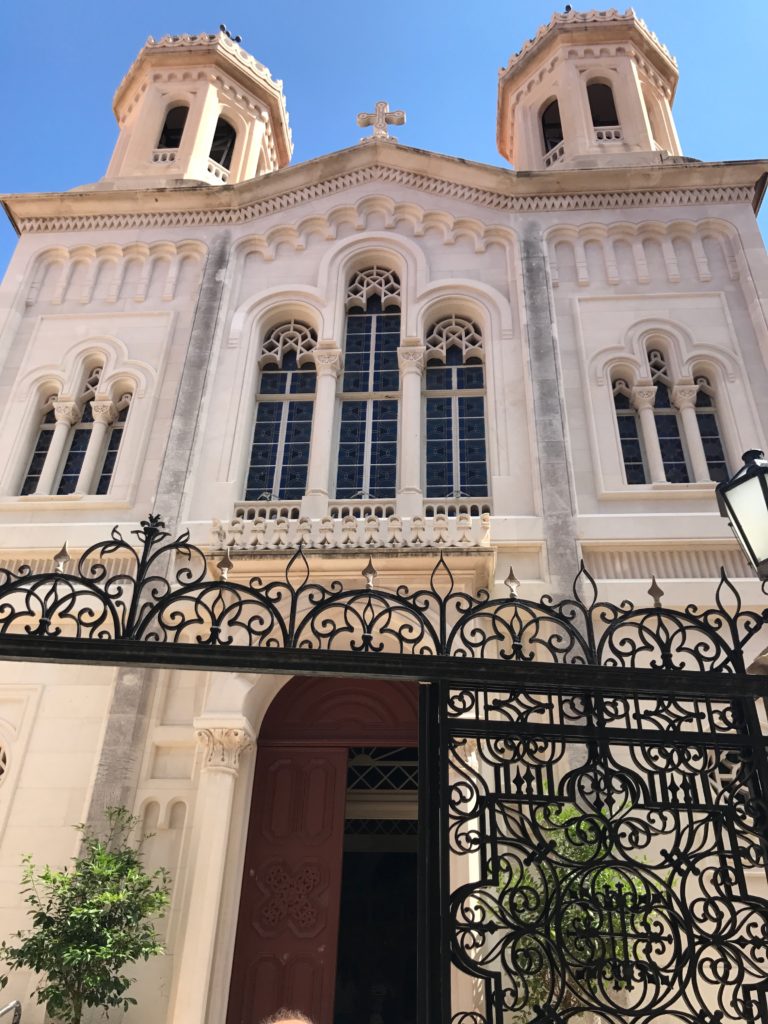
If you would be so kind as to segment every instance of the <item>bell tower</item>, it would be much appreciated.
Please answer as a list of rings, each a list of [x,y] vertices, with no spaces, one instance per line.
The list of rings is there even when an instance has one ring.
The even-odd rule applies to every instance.
[[[622,14],[615,10],[576,12],[568,4],[565,13],[558,13],[500,70],[497,115],[497,145],[500,153],[520,171],[651,164],[682,155],[671,111],[678,75],[676,60],[631,8]]]
[[[115,187],[177,187],[185,183],[232,184],[284,167],[289,161],[293,147],[281,81],[272,78],[269,70],[241,47],[239,37],[232,38],[223,25],[217,34],[168,36],[156,41],[150,37],[118,88],[112,105],[121,130],[103,184]]]

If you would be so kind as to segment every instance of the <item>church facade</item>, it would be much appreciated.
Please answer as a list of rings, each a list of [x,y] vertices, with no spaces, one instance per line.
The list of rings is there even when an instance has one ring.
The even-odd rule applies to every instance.
[[[498,147],[514,171],[405,147],[390,136],[397,119],[380,103],[359,145],[294,166],[283,85],[226,33],[149,39],[114,95],[120,135],[104,179],[66,193],[4,197],[20,239],[1,292],[0,560],[42,571],[65,540],[75,557],[118,525],[126,538],[152,512],[175,534],[183,531],[235,580],[281,580],[288,557],[300,546],[314,579],[357,584],[371,557],[383,589],[426,586],[441,551],[461,591],[503,594],[509,574],[531,598],[568,596],[582,560],[606,600],[644,603],[653,575],[675,609],[711,600],[723,565],[749,606],[762,607],[759,587],[716,508],[714,488],[768,437],[768,262],[756,221],[768,169],[764,162],[703,163],[682,155],[671,110],[678,73],[673,57],[634,12],[558,13],[499,73]],[[147,861],[170,868],[174,882],[165,956],[139,968],[138,1007],[125,1018],[153,1024],[254,1024],[287,1004],[326,1024],[350,1020],[415,1021],[415,979],[395,986],[355,963],[377,921],[388,919],[402,947],[375,953],[401,979],[415,912],[417,682],[159,668],[6,663],[0,683],[0,926],[4,935],[25,923],[18,890],[20,855],[62,865],[76,850],[71,825],[118,803],[131,807],[151,833]],[[20,980],[25,1024],[45,1019]],[[454,989],[468,1013],[481,997],[459,979]],[[515,1011],[492,1018],[505,1024],[534,1020]]]

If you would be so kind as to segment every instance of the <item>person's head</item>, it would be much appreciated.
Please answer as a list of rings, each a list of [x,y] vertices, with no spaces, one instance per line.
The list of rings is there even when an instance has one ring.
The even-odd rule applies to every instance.
[[[292,1010],[282,1008],[264,1020],[261,1024],[314,1024],[314,1022],[306,1015],[300,1011]]]

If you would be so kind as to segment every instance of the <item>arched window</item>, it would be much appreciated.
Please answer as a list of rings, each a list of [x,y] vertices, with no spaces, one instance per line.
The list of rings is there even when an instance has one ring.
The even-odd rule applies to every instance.
[[[56,424],[54,403],[58,396],[56,392],[52,392],[42,398],[39,427],[30,462],[20,492],[21,496],[35,493],[48,453]]]
[[[114,408],[114,417],[109,424],[104,444],[104,454],[95,490],[95,494],[102,495],[108,493],[128,417],[132,396],[132,392],[127,392],[121,395]]]
[[[698,387],[698,391],[696,395],[696,417],[709,473],[710,479],[714,481],[723,481],[728,479],[729,474],[718,424],[715,402],[715,394],[709,380],[706,376],[697,376],[694,381]]]
[[[654,417],[667,482],[688,483],[690,478],[682,440],[678,412],[672,402],[671,390],[672,386],[664,353],[658,349],[649,349],[648,358],[652,383],[656,388]]]
[[[90,440],[94,422],[92,404],[103,367],[99,364],[88,371],[84,380],[78,402],[81,410],[80,420],[71,428],[63,464],[54,493],[61,495],[74,493],[78,481]]]
[[[631,390],[626,380],[618,378],[613,382],[613,394],[623,461],[627,484],[645,484],[647,479],[640,436],[640,427],[638,414],[632,403]]]
[[[593,126],[597,128],[618,126],[619,124],[612,89],[608,84],[594,82],[587,85],[587,92]]]
[[[315,395],[316,376],[314,364],[307,358],[317,341],[316,333],[310,326],[300,321],[291,321],[274,327],[265,338],[262,348],[262,360],[270,360],[262,365],[257,402],[256,418],[245,497],[249,501],[300,500],[305,493],[309,456],[313,400],[299,397]]]
[[[175,149],[179,148],[188,114],[188,106],[180,105],[172,108],[168,111],[156,148],[161,149]]]
[[[400,342],[400,284],[397,275],[389,269],[373,266],[354,274],[347,289],[347,309],[336,486],[336,498],[343,499],[390,498],[395,496],[396,488],[399,376],[397,353]]]
[[[563,133],[558,101],[554,98],[546,107],[542,113],[541,118],[541,123],[545,154],[563,142]]]
[[[425,377],[426,435],[426,497],[434,498],[486,497],[488,492],[485,421],[483,347],[481,329],[468,318],[453,315],[443,318],[431,326],[426,335],[427,361]]]
[[[223,117],[218,118],[210,151],[209,158],[227,170],[230,169],[236,138],[236,132],[233,126]]]

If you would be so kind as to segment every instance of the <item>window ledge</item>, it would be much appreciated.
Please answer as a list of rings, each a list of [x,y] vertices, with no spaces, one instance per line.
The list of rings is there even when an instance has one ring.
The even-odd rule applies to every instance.
[[[7,496],[0,498],[0,511],[12,511],[24,506],[33,506],[40,509],[55,509],[59,511],[66,508],[89,509],[124,509],[132,507],[132,502],[127,500],[119,500],[111,498],[107,495],[75,494],[65,495],[39,495]]]
[[[625,485],[620,489],[604,489],[598,492],[598,498],[602,500],[616,500],[625,501],[631,498],[645,500],[667,499],[678,500],[685,500],[693,498],[705,498],[712,500],[717,484],[713,481],[708,482],[680,483],[666,483]]]

